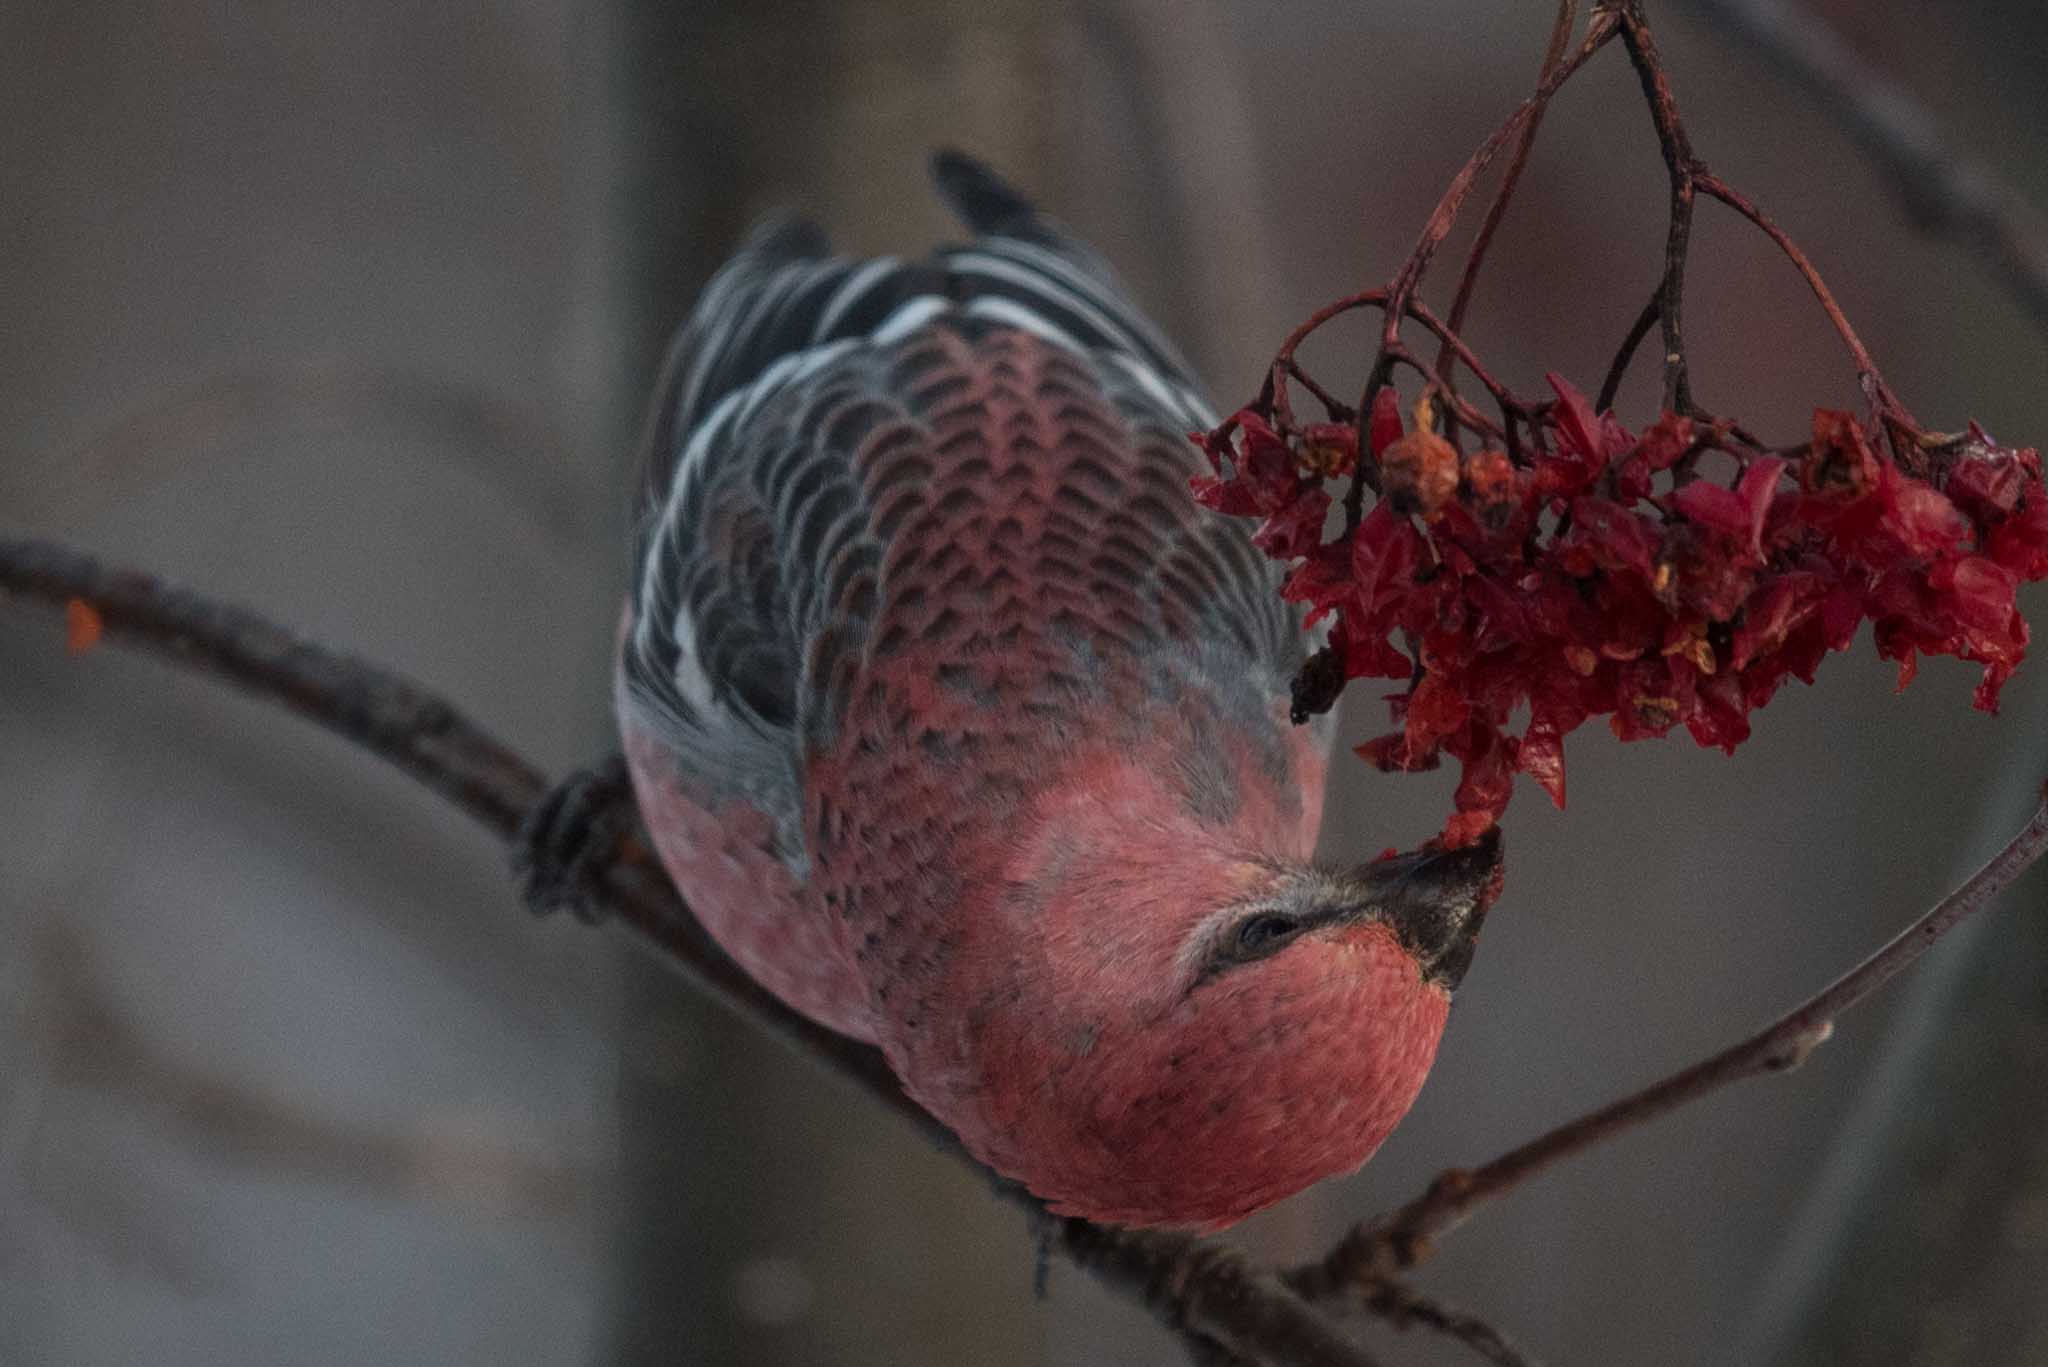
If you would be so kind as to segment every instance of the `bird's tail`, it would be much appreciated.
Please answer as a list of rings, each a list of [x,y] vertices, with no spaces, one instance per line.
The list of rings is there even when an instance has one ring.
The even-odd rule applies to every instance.
[[[961,222],[978,234],[1032,238],[1045,235],[1045,226],[1032,202],[980,160],[955,148],[941,148],[933,153],[929,167],[937,191]]]

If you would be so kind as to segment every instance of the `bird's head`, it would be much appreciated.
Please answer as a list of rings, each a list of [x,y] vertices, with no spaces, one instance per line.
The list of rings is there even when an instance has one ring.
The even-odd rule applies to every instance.
[[[1040,908],[1030,990],[1012,1002],[990,1002],[978,1021],[979,1124],[961,1128],[971,1147],[1064,1212],[1121,1223],[1217,1228],[1367,1160],[1410,1107],[1432,1063],[1454,990],[1469,968],[1481,923],[1501,884],[1500,842],[1496,832],[1472,847],[1388,857],[1347,870],[1206,852],[1159,862],[1124,841],[1112,864],[1069,850],[1060,887]]]

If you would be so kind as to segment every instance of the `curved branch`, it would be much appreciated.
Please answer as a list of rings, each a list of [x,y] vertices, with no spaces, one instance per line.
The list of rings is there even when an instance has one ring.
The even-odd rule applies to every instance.
[[[256,614],[135,570],[116,568],[58,542],[0,538],[0,592],[63,610],[79,604],[112,639],[153,649],[194,672],[218,677],[263,700],[280,704],[397,766],[502,839],[512,840],[527,809],[545,793],[548,783],[537,769],[442,698],[381,666],[318,644]],[[1050,1215],[1017,1185],[991,1178],[998,1194],[1044,1218],[1050,1245],[1184,1335],[1250,1362],[1318,1367],[1370,1367],[1372,1360],[1331,1318],[1304,1302],[1272,1272],[1254,1270],[1234,1249],[1189,1235],[1117,1229]],[[626,840],[602,875],[607,908],[723,1003],[833,1068],[969,1163],[952,1136],[905,1096],[879,1050],[829,1031],[797,1014],[747,976],[703,930],[640,840]]]
[[[1662,330],[1664,346],[1664,409],[1689,416],[1694,413],[1682,324],[1684,285],[1696,196],[1696,182],[1703,169],[1693,151],[1686,128],[1677,111],[1674,94],[1639,4],[1621,6],[1623,37],[1656,129],[1668,176],[1670,191],[1664,271],[1654,300],[1655,320]],[[1632,354],[1634,344],[1624,343],[1623,354]]]
[[[1883,421],[1888,439],[1894,439],[1894,429],[1903,428],[1908,438],[1921,435],[1917,422],[1885,382],[1873,358],[1812,263],[1795,241],[1743,194],[1710,172],[1694,152],[1640,0],[1618,0],[1616,8],[1623,38],[1657,132],[1670,183],[1670,202],[1664,270],[1652,305],[1664,339],[1665,409],[1698,418],[1710,418],[1692,402],[1682,327],[1684,281],[1697,194],[1705,194],[1728,206],[1771,239],[1805,279],[1854,361],[1860,385],[1874,413]],[[1632,329],[1631,341],[1625,342],[1609,377],[1616,383],[1640,339]],[[1650,318],[1650,308],[1638,320]]]
[[[1611,10],[1597,10],[1578,48],[1561,61],[1549,64],[1536,90],[1482,143],[1446,188],[1411,252],[1386,288],[1379,346],[1356,411],[1361,425],[1369,422],[1377,392],[1390,381],[1395,363],[1401,358],[1400,332],[1434,252],[1450,232],[1477,179],[1512,138],[1541,113],[1558,90],[1618,32],[1618,18]],[[1368,434],[1362,427],[1358,437],[1361,454],[1343,499],[1346,537],[1355,532],[1363,516],[1363,496],[1367,486],[1378,492],[1377,473],[1368,457]],[[1447,343],[1454,330],[1446,328],[1438,337]]]
[[[55,541],[0,539],[0,590],[60,607],[74,601],[90,607],[106,631],[268,698],[371,751],[412,776],[503,838],[514,834],[524,811],[548,785],[544,775],[441,699],[387,670],[324,647],[240,607],[212,599],[143,572],[111,567]]]
[[[1978,257],[2039,324],[2048,325],[2048,227],[2034,207],[1984,163],[1947,142],[1932,111],[1898,82],[1858,56],[1817,14],[1782,0],[1688,0],[1692,8],[1717,21],[1723,30],[1749,43],[1822,104],[1893,184],[1914,227],[1932,236],[1954,239]]]
[[[1441,392],[1453,418],[1474,432],[1513,442],[1516,419],[1536,429],[1549,403],[1522,401],[1491,373],[1456,331],[1419,300],[1409,300],[1405,317],[1420,324],[1442,344],[1443,353],[1460,361],[1500,407],[1503,422],[1495,425],[1457,395],[1447,370],[1426,363],[1396,339],[1385,353],[1390,365],[1405,364]],[[1308,338],[1337,317],[1362,309],[1386,310],[1388,295],[1385,289],[1372,289],[1334,301],[1315,311],[1283,339],[1270,365],[1256,406],[1267,410],[1283,433],[1300,430],[1288,391],[1289,380],[1302,383],[1324,406],[1332,421],[1356,421],[1358,414],[1308,377],[1297,360],[1298,349]]]
[[[2048,791],[2027,824],[1973,876],[1861,964],[1759,1032],[1644,1089],[1569,1122],[1474,1170],[1447,1170],[1416,1200],[1355,1228],[1322,1262],[1296,1271],[1289,1282],[1313,1300],[1336,1295],[1426,1258],[1432,1240],[1462,1224],[1471,1214],[1558,1163],[1744,1078],[1794,1068],[1832,1035],[1834,1017],[1864,999],[1923,955],[1935,942],[1990,902],[2048,850]]]
[[[1533,148],[1545,109],[1538,107],[1524,124],[1512,157],[1469,251],[1446,322],[1451,333],[1461,333],[1486,254],[1509,206]],[[1538,75],[1540,84],[1564,56],[1577,16],[1578,0],[1558,0],[1551,35]],[[1444,376],[1448,387],[1455,378],[1451,363],[1455,355],[1451,341],[1445,338],[1434,366]]]
[[[1479,1317],[1439,1299],[1421,1294],[1392,1278],[1380,1278],[1348,1287],[1348,1295],[1333,1304],[1353,1303],[1401,1329],[1419,1325],[1456,1340],[1496,1367],[1537,1367],[1536,1361],[1504,1334]],[[1313,1266],[1288,1274],[1289,1285],[1300,1284],[1306,1295],[1315,1292],[1317,1269]],[[1317,1298],[1332,1304],[1328,1296]]]
[[[1595,412],[1610,411],[1635,354],[1651,328],[1657,324],[1660,318],[1665,290],[1661,279],[1659,287],[1640,312],[1619,347],[1607,371],[1594,403]]]
[[[1697,169],[1693,179],[1698,191],[1719,200],[1766,235],[1799,272],[1849,351],[1857,369],[1859,382],[1875,412],[1887,421],[1887,429],[1902,419],[1909,429],[1917,431],[1917,422],[1886,384],[1871,354],[1811,262],[1794,240],[1753,202],[1718,177]]]

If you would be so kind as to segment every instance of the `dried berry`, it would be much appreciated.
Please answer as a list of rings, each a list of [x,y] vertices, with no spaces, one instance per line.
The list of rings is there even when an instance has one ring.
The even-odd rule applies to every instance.
[[[1359,756],[1387,771],[1431,769],[1448,753],[1463,770],[1442,842],[1452,847],[1478,839],[1508,805],[1515,773],[1528,774],[1561,806],[1565,795],[1563,737],[1596,716],[1625,741],[1667,734],[1682,725],[1698,744],[1732,750],[1750,735],[1749,716],[1793,676],[1809,683],[1823,655],[1846,647],[1863,621],[1872,621],[1879,656],[1899,662],[1902,687],[1923,655],[1952,655],[1984,665],[1975,705],[1995,711],[2000,687],[2023,659],[2029,634],[2014,597],[2019,583],[2048,577],[2048,495],[2035,451],[2000,447],[1974,425],[1960,438],[1929,440],[1907,471],[1853,414],[1817,411],[1811,441],[1794,461],[1737,443],[1727,424],[1700,424],[1670,413],[1635,435],[1553,375],[1558,401],[1547,413],[1551,441],[1517,460],[1491,448],[1462,456],[1420,421],[1405,429],[1392,386],[1378,392],[1366,430],[1384,490],[1348,539],[1321,536],[1330,501],[1321,480],[1350,471],[1357,448],[1327,426],[1284,435],[1251,409],[1198,439],[1217,474],[1194,481],[1199,500],[1226,513],[1264,518],[1255,540],[1270,556],[1295,563],[1281,590],[1314,620],[1335,617],[1325,665],[1355,677],[1401,680],[1390,706],[1400,729],[1358,747]],[[1737,464],[1724,484],[1695,468],[1708,451]],[[1529,718],[1518,737],[1506,729],[1524,707]]]

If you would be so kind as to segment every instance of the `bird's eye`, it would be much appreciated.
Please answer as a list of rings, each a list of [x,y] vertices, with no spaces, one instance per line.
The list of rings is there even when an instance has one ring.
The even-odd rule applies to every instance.
[[[1240,956],[1256,956],[1271,952],[1295,936],[1302,928],[1300,923],[1286,916],[1274,914],[1258,914],[1241,923],[1236,935],[1235,948]]]

